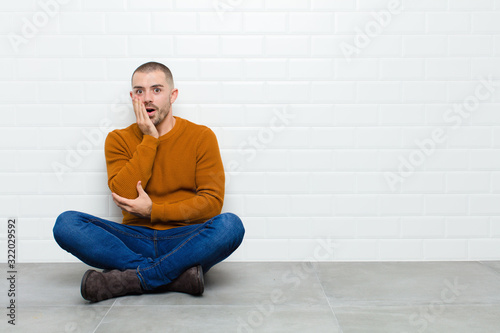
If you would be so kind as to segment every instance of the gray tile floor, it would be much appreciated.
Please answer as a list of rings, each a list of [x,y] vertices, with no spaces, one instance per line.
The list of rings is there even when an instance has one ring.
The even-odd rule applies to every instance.
[[[322,263],[248,263],[226,262],[218,265],[206,274],[205,295],[198,297],[176,293],[155,294],[123,297],[94,304],[88,303],[80,297],[79,285],[82,275],[88,267],[82,264],[22,264],[18,266],[16,327],[12,328],[6,321],[7,292],[2,292],[0,298],[5,314],[1,314],[0,332],[246,332],[396,332],[400,333],[421,332],[500,332],[500,262],[436,262]],[[2,278],[0,285],[7,291],[7,280]]]

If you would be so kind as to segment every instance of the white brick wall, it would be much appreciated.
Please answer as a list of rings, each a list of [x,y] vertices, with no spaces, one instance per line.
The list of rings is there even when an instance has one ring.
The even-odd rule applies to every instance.
[[[64,210],[77,209],[119,222],[120,213],[108,195],[103,149],[107,128],[122,128],[134,121],[128,94],[130,75],[137,66],[149,60],[161,61],[171,68],[181,95],[174,105],[174,114],[212,127],[218,138],[228,178],[224,210],[240,214],[248,230],[243,246],[232,256],[231,260],[313,260],[318,247],[331,246],[327,260],[500,260],[500,21],[500,1],[487,0],[246,0],[240,1],[148,0],[19,0],[0,3],[0,148],[3,158],[0,167],[0,216],[19,218],[20,260],[42,262],[75,260],[55,245],[51,230],[55,217]],[[53,167],[67,165],[66,173],[57,174]],[[273,118],[282,129],[272,131]],[[0,230],[0,241],[5,240],[6,230]],[[258,150],[249,143],[252,138],[258,142]]]

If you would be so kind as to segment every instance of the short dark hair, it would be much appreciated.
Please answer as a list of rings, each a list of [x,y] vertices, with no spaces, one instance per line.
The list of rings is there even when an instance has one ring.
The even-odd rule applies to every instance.
[[[147,73],[157,71],[161,71],[165,74],[166,80],[171,90],[175,87],[174,86],[173,76],[169,68],[163,64],[156,62],[147,62],[149,63],[145,63],[140,66],[134,71],[132,75],[131,82],[133,82],[133,77],[137,71],[138,72]]]

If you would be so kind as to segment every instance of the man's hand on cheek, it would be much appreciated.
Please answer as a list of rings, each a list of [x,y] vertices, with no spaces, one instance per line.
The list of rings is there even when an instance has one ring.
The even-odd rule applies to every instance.
[[[112,193],[113,200],[118,207],[127,212],[141,218],[150,218],[152,209],[152,201],[148,195],[144,190],[141,184],[141,180],[137,184],[138,197],[135,199],[130,199],[124,198],[120,196],[115,193]]]
[[[133,96],[133,104],[134,112],[136,116],[136,121],[140,129],[144,135],[149,135],[158,138],[159,136],[158,131],[149,117],[143,102],[137,96]]]

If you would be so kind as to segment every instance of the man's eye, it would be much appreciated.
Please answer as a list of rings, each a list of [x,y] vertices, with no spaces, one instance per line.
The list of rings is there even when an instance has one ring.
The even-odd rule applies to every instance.
[[[156,93],[158,93],[162,90],[159,88],[155,88],[154,91]]]
[[[136,90],[136,94],[142,94],[142,90]]]

